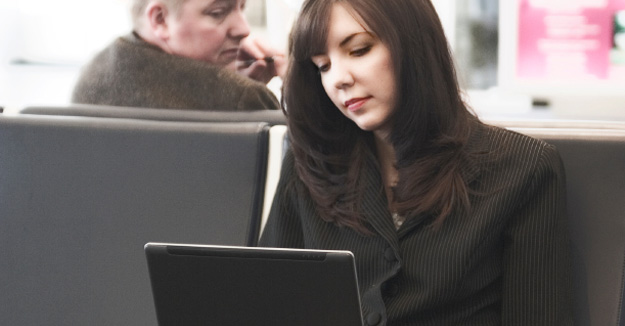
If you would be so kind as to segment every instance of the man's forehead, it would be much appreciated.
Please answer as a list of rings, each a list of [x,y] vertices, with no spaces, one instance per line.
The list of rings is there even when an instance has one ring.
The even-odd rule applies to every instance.
[[[185,2],[194,2],[196,6],[201,5],[202,7],[216,5],[222,5],[235,6],[239,3],[245,3],[245,0],[182,0]]]
[[[228,4],[245,3],[245,0],[204,0],[208,3],[212,3],[219,4],[223,3]]]

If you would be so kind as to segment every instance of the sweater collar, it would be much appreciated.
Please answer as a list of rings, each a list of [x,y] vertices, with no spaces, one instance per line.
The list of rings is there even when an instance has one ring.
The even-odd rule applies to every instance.
[[[155,45],[144,40],[137,32],[133,30],[132,32],[128,34],[121,37],[122,40],[137,45],[157,51],[162,53],[166,53],[166,52],[156,45]]]

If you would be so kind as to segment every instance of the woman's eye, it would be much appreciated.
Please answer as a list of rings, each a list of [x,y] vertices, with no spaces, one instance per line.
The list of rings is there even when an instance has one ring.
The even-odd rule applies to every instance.
[[[313,64],[316,68],[319,73],[325,72],[329,70],[330,65],[329,61],[321,59],[316,59],[311,60]]]
[[[366,47],[359,48],[355,50],[351,51],[351,55],[357,56],[361,56],[366,54],[367,53],[371,50],[372,46],[364,46]]]

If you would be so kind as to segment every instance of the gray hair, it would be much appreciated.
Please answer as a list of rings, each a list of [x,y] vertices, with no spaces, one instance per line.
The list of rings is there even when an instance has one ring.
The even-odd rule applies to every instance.
[[[143,21],[143,16],[145,11],[147,7],[151,0],[131,0],[130,3],[131,17],[134,29],[137,30],[139,29]],[[178,14],[182,6],[187,0],[158,0],[161,2],[173,13]]]

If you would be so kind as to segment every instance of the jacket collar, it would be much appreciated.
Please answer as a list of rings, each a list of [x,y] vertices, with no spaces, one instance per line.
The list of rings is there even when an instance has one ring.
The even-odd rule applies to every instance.
[[[396,230],[392,220],[382,180],[378,163],[372,152],[367,158],[363,172],[362,181],[366,188],[361,204],[361,208],[366,221],[370,224],[377,233],[383,238],[396,250],[398,249],[398,239]]]

